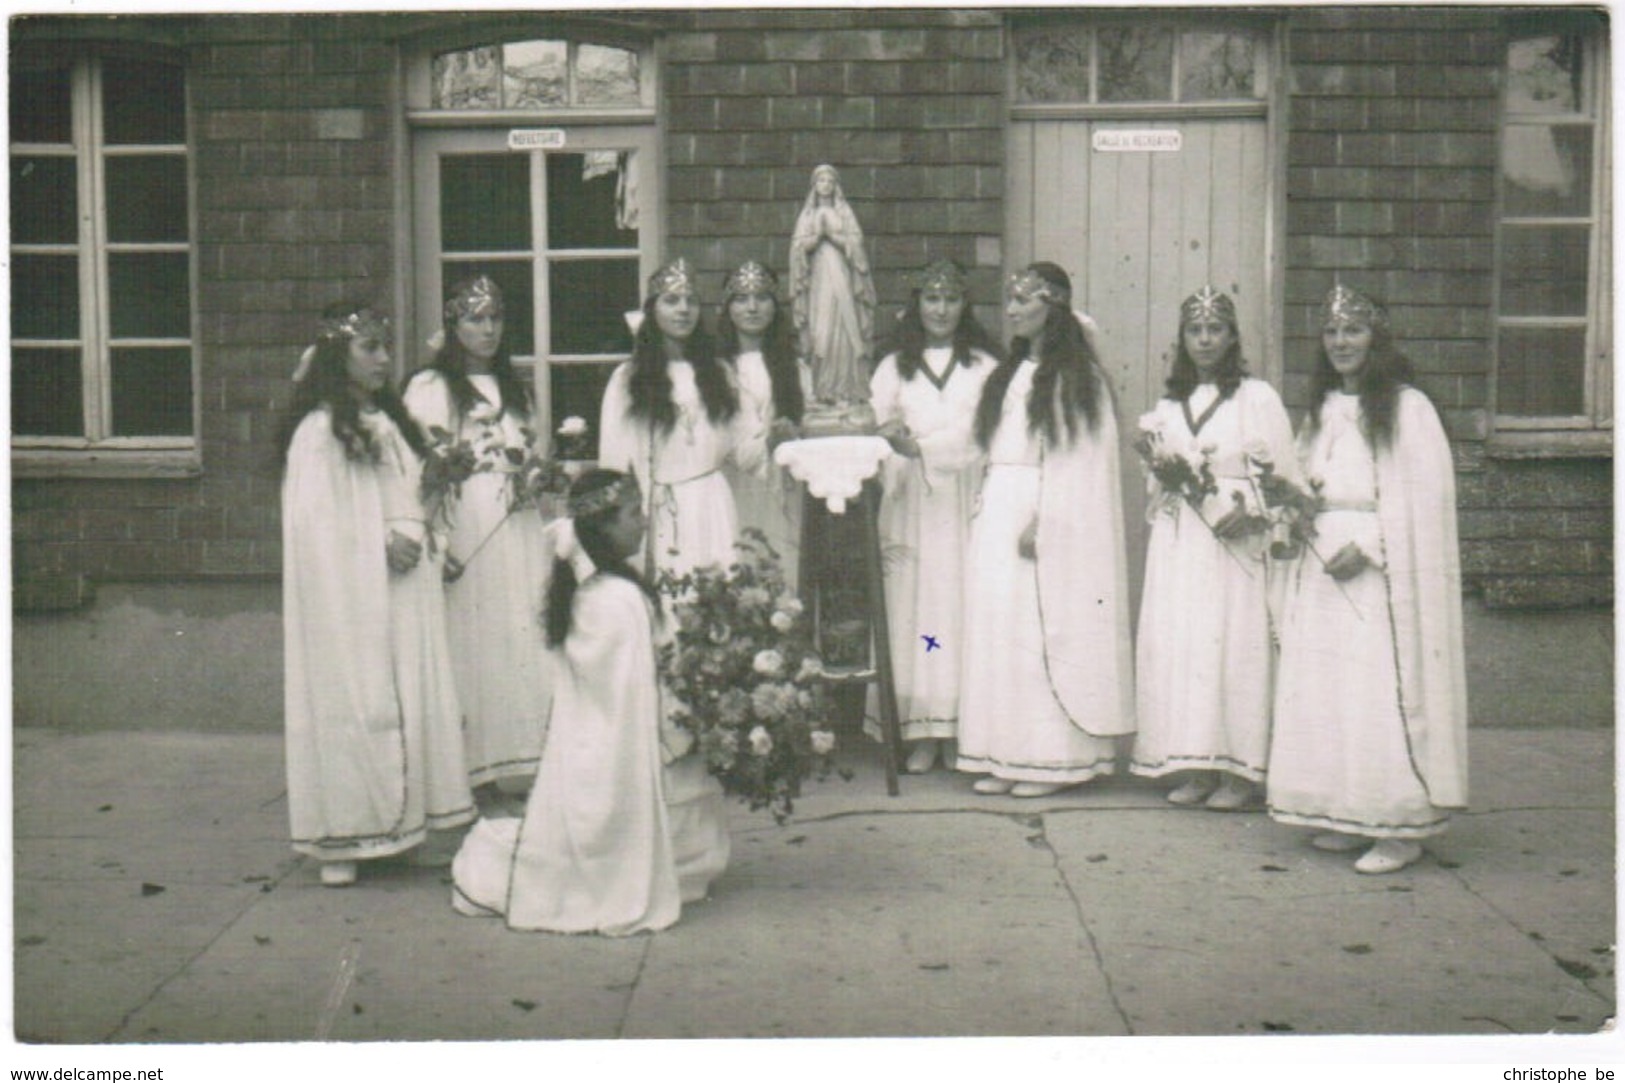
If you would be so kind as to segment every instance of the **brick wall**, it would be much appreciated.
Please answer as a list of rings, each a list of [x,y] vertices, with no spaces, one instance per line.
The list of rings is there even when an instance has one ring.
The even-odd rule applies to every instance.
[[[1305,406],[1318,342],[1317,307],[1336,276],[1387,301],[1397,333],[1455,441],[1464,578],[1492,606],[1608,604],[1612,601],[1612,459],[1513,461],[1485,452],[1490,429],[1500,72],[1503,56],[1502,12],[1485,9],[1305,9],[1290,16],[1287,161],[1286,397],[1293,406]]]
[[[186,56],[193,145],[203,462],[202,477],[183,480],[20,480],[14,483],[13,555],[17,580],[68,574],[121,578],[279,573],[278,480],[272,454],[273,432],[288,389],[288,377],[323,305],[358,293],[390,300],[393,180],[390,135],[393,48],[352,17],[243,16],[200,19],[119,20],[121,38],[140,37],[139,21],[152,28],[154,40],[179,41]],[[75,37],[98,38],[97,19],[71,20]]]
[[[933,258],[955,258],[969,269],[979,315],[995,328],[1001,288],[1004,171],[1002,22],[993,12],[884,10],[696,13],[688,28],[665,38],[663,80],[666,125],[668,253],[686,256],[704,272],[707,299],[714,300],[724,274],[747,258],[757,258],[787,276],[789,241],[815,166],[827,162],[839,168],[843,189],[864,231],[879,300],[876,335],[888,333],[894,311],[908,296],[905,275]]]

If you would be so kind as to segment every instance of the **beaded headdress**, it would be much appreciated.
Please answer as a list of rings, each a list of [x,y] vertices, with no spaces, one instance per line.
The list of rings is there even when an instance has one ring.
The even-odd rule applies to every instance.
[[[1013,294],[1018,294],[1028,298],[1037,297],[1049,303],[1064,306],[1070,305],[1071,295],[1069,290],[1045,278],[1032,268],[1028,268],[1012,275],[1009,280],[1009,291]]]
[[[635,478],[626,474],[601,487],[592,489],[582,493],[571,493],[568,499],[568,510],[571,518],[579,519],[591,516],[619,505],[629,486],[635,490],[637,484]]]
[[[768,267],[753,259],[740,265],[728,278],[724,287],[725,294],[731,296],[759,293],[775,294],[778,286],[778,278]]]
[[[1349,287],[1338,283],[1327,294],[1320,313],[1323,324],[1342,323],[1353,323],[1375,328],[1387,325],[1386,311],[1369,298]]]
[[[938,291],[964,294],[967,288],[967,280],[965,270],[956,262],[949,259],[939,259],[931,263],[911,277],[911,284],[918,292]]]
[[[491,277],[483,274],[459,285],[444,306],[445,317],[449,320],[487,316],[501,318],[504,308],[502,291],[499,286]]]
[[[371,338],[384,342],[390,338],[390,325],[387,317],[364,305],[342,316],[321,319],[317,326],[317,340],[342,338],[349,340]],[[317,352],[314,343],[303,351],[292,377],[296,383],[304,379]]]
[[[652,297],[668,293],[686,293],[693,294],[695,290],[693,271],[686,259],[681,257],[658,270],[648,281],[648,295]]]
[[[1234,303],[1228,295],[1219,292],[1212,285],[1205,285],[1181,304],[1180,316],[1181,324],[1198,321],[1219,320],[1228,324],[1233,328],[1237,325],[1237,311]]]

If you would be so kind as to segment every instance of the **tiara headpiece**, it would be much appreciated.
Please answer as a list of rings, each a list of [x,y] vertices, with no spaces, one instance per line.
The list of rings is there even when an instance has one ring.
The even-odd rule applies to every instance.
[[[630,474],[618,478],[601,487],[578,494],[574,493],[570,494],[567,504],[570,517],[574,519],[586,518],[617,506],[621,503],[624,494],[630,485],[635,491],[636,481]]]
[[[733,296],[757,293],[777,294],[778,278],[768,267],[753,259],[740,265],[728,278],[724,287],[725,294]]]
[[[1066,306],[1070,305],[1071,295],[1069,290],[1045,278],[1032,268],[1027,268],[1011,276],[1009,280],[1009,292],[1028,298],[1036,297],[1054,305]]]
[[[504,305],[502,292],[499,285],[490,277],[482,274],[458,287],[444,307],[445,317],[449,320],[487,316],[499,318],[503,315]]]
[[[1210,285],[1205,285],[1181,304],[1180,316],[1181,324],[1198,321],[1219,320],[1228,324],[1233,328],[1237,325],[1237,312],[1233,300],[1226,294],[1220,292]]]
[[[967,278],[964,269],[955,261],[948,259],[940,259],[932,262],[912,277],[912,287],[922,293],[930,291],[950,292],[964,294],[967,289]]]
[[[1327,294],[1321,310],[1322,324],[1341,323],[1354,323],[1372,327],[1386,326],[1387,316],[1383,308],[1367,297],[1348,286],[1336,284]]]
[[[319,338],[345,338],[349,339],[372,338],[387,340],[390,336],[390,326],[388,318],[368,306],[363,306],[343,316],[319,320],[317,332]]]
[[[694,275],[691,267],[685,258],[680,257],[658,270],[649,280],[648,285],[649,296],[653,297],[668,293],[686,293],[691,294],[695,293]]]

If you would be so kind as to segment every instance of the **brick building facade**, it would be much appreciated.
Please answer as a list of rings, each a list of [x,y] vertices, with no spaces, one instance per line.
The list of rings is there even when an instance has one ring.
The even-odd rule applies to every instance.
[[[920,9],[107,17],[43,16],[13,18],[13,258],[107,260],[110,276],[84,286],[80,312],[113,312],[82,339],[103,344],[101,400],[85,391],[86,425],[13,426],[13,575],[19,611],[81,599],[81,582],[261,582],[273,590],[280,563],[273,431],[292,367],[323,304],[360,293],[379,298],[399,315],[401,373],[416,367],[451,240],[425,252],[423,223],[458,209],[434,198],[425,147],[528,126],[586,134],[643,130],[652,152],[635,256],[639,282],[660,258],[687,254],[711,285],[745,257],[785,268],[789,234],[815,164],[833,161],[866,233],[883,318],[906,298],[905,274],[933,257],[952,257],[969,267],[980,317],[998,329],[1001,280],[1014,263],[1041,256],[1067,264],[1104,299],[1090,306],[1108,334],[1140,323],[1109,346],[1144,355],[1149,391],[1177,302],[1201,282],[1168,280],[1134,320],[1112,314],[1115,284],[1082,254],[1110,237],[1108,221],[1046,253],[1051,190],[1067,215],[1092,202],[1015,143],[1069,125],[1187,126],[1187,153],[1204,125],[1246,124],[1258,183],[1217,182],[1203,205],[1255,199],[1256,239],[1221,282],[1247,295],[1249,357],[1301,409],[1318,337],[1315,307],[1336,276],[1386,298],[1402,341],[1455,440],[1466,587],[1490,608],[1612,603],[1612,475],[1606,16],[1581,9],[1315,7],[1167,12],[1173,42],[1212,43],[1242,24],[1248,68],[1236,99],[1180,106],[1195,60],[1162,107],[1105,101],[1104,72],[1130,12],[1090,9],[1030,16],[993,9]],[[156,63],[184,85],[184,140],[156,141],[152,154],[185,159],[185,235],[120,248],[113,184],[129,147],[68,149],[63,136],[19,137],[18,112],[62,87],[85,117],[117,114],[120,73]],[[534,121],[506,107],[459,114],[427,96],[447,50],[542,40],[568,41],[570,65],[595,41],[632,54],[636,94],[620,107],[540,109]],[[191,385],[170,377],[193,418],[157,439],[120,439],[120,397],[141,397],[119,374],[119,351],[164,345],[191,359]],[[118,266],[185,256],[187,327],[120,345]],[[112,237],[33,236],[20,170],[77,155],[83,204],[107,215]],[[1582,342],[1574,401],[1509,409],[1515,344]],[[1570,99],[1550,132],[1508,103],[1517,42],[1550,40]],[[1506,158],[1531,142],[1563,151],[1568,187],[1537,213],[1511,203]],[[61,361],[78,331],[13,332],[13,405],[51,394],[74,407],[77,386],[29,376],[33,360]],[[1095,79],[1069,103],[1033,90],[1084,55],[1095,57]],[[1553,287],[1530,303],[1505,281],[1527,265]],[[56,304],[15,274],[12,314]],[[1517,247],[1544,221],[1564,245]],[[1133,155],[1095,155],[1090,161],[1129,170]],[[1529,314],[1543,296],[1561,309],[1550,321]],[[1153,281],[1166,261],[1147,248],[1144,274]],[[1585,173],[1583,208],[1572,194],[1575,168]]]

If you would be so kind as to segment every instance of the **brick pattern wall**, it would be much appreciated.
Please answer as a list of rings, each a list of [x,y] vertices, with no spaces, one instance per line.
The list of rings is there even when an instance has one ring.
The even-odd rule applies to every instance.
[[[1003,228],[1004,79],[1002,22],[996,13],[969,11],[810,11],[696,13],[688,28],[664,40],[663,105],[666,121],[668,255],[686,255],[702,272],[702,299],[715,302],[725,273],[749,257],[768,263],[788,285],[788,244],[815,165],[833,163],[864,232],[878,296],[876,336],[888,335],[896,308],[909,296],[906,275],[934,258],[955,258],[969,269],[978,316],[997,334]]]
[[[272,447],[292,369],[322,306],[358,294],[390,302],[393,172],[390,137],[394,48],[352,17],[241,16],[152,22],[157,37],[182,40],[186,54],[193,151],[201,385],[203,474],[188,480],[19,480],[14,485],[13,553],[16,579],[79,574],[101,579],[279,573],[278,478]],[[79,36],[97,36],[83,19],[74,27]]]
[[[1456,444],[1463,577],[1492,606],[1607,604],[1612,602],[1612,460],[1508,461],[1485,455],[1490,426],[1501,67],[1504,47],[1501,12],[1485,9],[1303,8],[1290,17],[1285,310],[1286,398],[1292,406],[1304,407],[1319,340],[1318,303],[1336,277],[1386,300],[1397,332]]]

